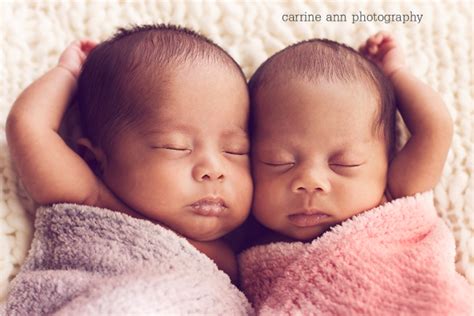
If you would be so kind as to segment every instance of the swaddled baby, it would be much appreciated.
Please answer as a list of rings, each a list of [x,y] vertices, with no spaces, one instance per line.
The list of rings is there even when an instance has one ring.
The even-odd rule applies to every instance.
[[[30,195],[38,204],[70,203],[66,206],[40,210],[36,223],[37,233],[26,264],[13,286],[14,293],[9,298],[11,311],[31,313],[52,313],[63,301],[66,305],[75,298],[108,283],[95,277],[117,273],[134,273],[151,262],[150,284],[165,284],[156,275],[160,270],[165,278],[173,272],[185,278],[207,278],[195,286],[213,285],[214,293],[207,296],[213,302],[204,312],[230,312],[222,303],[218,295],[226,295],[241,310],[248,309],[245,298],[211,267],[200,271],[192,261],[202,262],[202,258],[178,236],[185,237],[189,243],[210,258],[235,281],[237,277],[237,267],[234,252],[220,239],[241,224],[248,215],[252,192],[252,184],[249,167],[247,125],[249,102],[245,78],[239,66],[222,48],[192,30],[173,26],[148,25],[121,30],[110,39],[96,46],[90,41],[75,42],[64,51],[58,65],[28,87],[17,99],[8,117],[7,128],[8,144],[20,177]],[[77,94],[83,136],[77,142],[80,155],[67,146],[57,132],[72,95]],[[146,296],[142,300],[151,304],[169,304],[168,299],[181,301],[185,312],[195,304],[206,301],[198,298],[190,305],[184,302],[198,290],[190,284],[187,291],[174,289],[171,281],[170,288],[162,288],[166,302]],[[90,272],[68,286],[69,292],[57,291],[55,283],[76,280],[73,274],[84,270]],[[166,243],[170,236],[163,227],[177,234],[172,243]],[[35,300],[45,301],[49,299],[52,303],[38,308]],[[87,256],[77,249],[98,249]],[[49,270],[57,273],[48,278],[39,272]],[[88,205],[96,208],[81,208],[72,204]],[[160,293],[158,289],[151,288],[150,295]],[[130,258],[126,264],[114,259]],[[37,289],[30,283],[33,275]],[[74,231],[83,231],[83,239]],[[133,216],[117,216],[116,212]],[[98,313],[118,311],[106,309]],[[216,277],[209,278],[204,270]],[[45,246],[55,244],[55,250]],[[119,310],[124,313],[138,310]],[[22,295],[33,295],[29,300]],[[88,306],[77,302],[77,307]],[[152,249],[155,243],[161,249]],[[73,247],[74,242],[84,243]],[[180,253],[190,257],[180,258]],[[201,289],[201,298],[206,289]]]
[[[252,214],[261,225],[254,230],[254,244],[262,245],[247,250],[241,257],[242,280],[244,290],[259,312],[271,315],[293,313],[324,315],[426,313],[466,312],[469,308],[464,298],[469,297],[467,282],[454,272],[454,244],[447,228],[437,216],[429,197],[415,195],[433,188],[440,177],[452,138],[452,122],[446,107],[438,94],[411,74],[404,61],[403,52],[391,35],[381,32],[368,39],[358,52],[344,45],[328,40],[309,40],[287,47],[264,62],[250,80],[252,152],[252,167],[255,187]],[[399,153],[395,149],[395,113],[397,106],[412,135]]]

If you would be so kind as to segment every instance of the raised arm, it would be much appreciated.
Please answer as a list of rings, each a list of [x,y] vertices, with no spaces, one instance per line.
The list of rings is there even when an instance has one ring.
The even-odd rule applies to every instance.
[[[361,51],[378,65],[391,80],[395,90],[398,108],[411,135],[404,147],[396,154],[389,167],[388,176],[388,189],[393,198],[401,197],[432,189],[439,181],[451,142],[453,131],[453,123],[445,104],[438,93],[412,75],[407,68],[404,61],[403,54],[392,36],[384,32],[380,32],[368,39],[365,45],[361,47]]]
[[[25,89],[15,102],[8,116],[6,128],[7,139],[12,158],[21,179],[32,198],[39,204],[49,204],[57,202],[84,203],[93,201],[98,193],[98,180],[85,162],[74,151],[70,149],[59,135],[58,130],[65,111],[76,88],[77,78],[87,54],[94,45],[91,41],[76,41],[67,48],[61,56],[58,65],[52,69]]]

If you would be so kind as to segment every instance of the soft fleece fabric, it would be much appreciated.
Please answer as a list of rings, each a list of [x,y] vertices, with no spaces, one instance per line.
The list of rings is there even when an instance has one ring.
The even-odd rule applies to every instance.
[[[338,225],[310,243],[292,242],[280,242],[251,248],[239,256],[243,289],[259,315],[467,315],[471,313],[474,300],[473,288],[455,270],[454,260],[455,252],[454,240],[448,228],[438,216],[432,202],[432,194],[424,193],[415,196],[398,199],[363,213]]]
[[[58,204],[51,207],[43,207],[38,210],[32,247],[22,269],[12,283],[7,302],[6,310],[8,315],[175,315],[210,315],[245,315],[253,313],[251,307],[244,295],[231,283],[227,275],[218,269],[212,260],[197,250],[183,238],[171,231],[147,221],[133,218],[123,214],[100,208],[70,204]]]

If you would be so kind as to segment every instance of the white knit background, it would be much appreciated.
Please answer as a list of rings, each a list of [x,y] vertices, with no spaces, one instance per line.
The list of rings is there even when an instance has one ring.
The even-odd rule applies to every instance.
[[[55,64],[63,48],[74,39],[87,37],[101,41],[110,36],[117,27],[135,23],[175,23],[193,28],[208,36],[228,51],[242,66],[248,76],[258,65],[274,52],[296,41],[313,37],[326,37],[356,47],[370,35],[379,30],[389,30],[400,39],[407,55],[407,62],[412,72],[441,93],[454,119],[455,133],[452,146],[442,178],[434,193],[437,208],[452,230],[456,240],[457,251],[456,262],[458,271],[474,284],[474,184],[472,179],[474,158],[473,133],[472,29],[472,4],[468,1],[419,2],[411,1],[385,3],[364,1],[322,1],[314,2],[296,1],[289,4],[281,2],[214,2],[130,1],[119,3],[115,1],[2,1],[0,5],[1,64],[0,83],[1,91],[0,122],[0,301],[4,300],[8,283],[18,270],[27,253],[33,230],[32,226],[31,205],[23,194],[9,158],[4,132],[6,116],[12,103],[25,87]],[[349,18],[360,11],[367,13],[409,13],[410,10],[424,15],[421,24],[412,24],[369,22],[357,24],[320,22],[316,23],[284,23],[281,18],[283,13],[329,13],[345,13]]]

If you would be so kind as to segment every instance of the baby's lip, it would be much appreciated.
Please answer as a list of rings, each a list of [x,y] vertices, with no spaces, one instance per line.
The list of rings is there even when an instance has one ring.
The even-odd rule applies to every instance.
[[[219,197],[205,197],[189,205],[195,213],[199,215],[208,216],[218,216],[222,215],[227,208],[227,204],[226,206],[225,200]]]
[[[309,227],[318,225],[322,223],[326,219],[330,217],[330,215],[316,209],[305,209],[296,212],[288,216],[289,220],[297,227]]]

